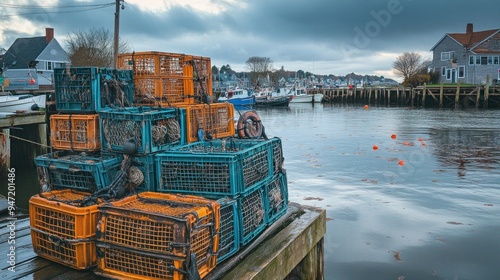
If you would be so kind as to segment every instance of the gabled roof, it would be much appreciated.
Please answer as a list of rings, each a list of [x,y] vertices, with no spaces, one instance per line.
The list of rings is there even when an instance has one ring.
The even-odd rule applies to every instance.
[[[36,59],[40,54],[44,50],[48,44],[44,35],[40,37],[22,38],[15,39],[15,41],[4,55],[2,62],[11,69],[26,69],[31,61],[36,61]],[[17,62],[13,65],[11,64],[15,61]]]
[[[438,45],[439,45],[444,38],[449,37],[455,41],[459,44],[463,46],[468,50],[472,50],[480,44],[486,40],[500,31],[500,29],[494,29],[488,30],[475,32],[463,33],[447,33],[431,48],[431,52]]]

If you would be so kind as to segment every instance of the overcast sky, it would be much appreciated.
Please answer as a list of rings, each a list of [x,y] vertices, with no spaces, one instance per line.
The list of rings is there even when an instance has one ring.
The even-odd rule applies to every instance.
[[[382,75],[393,78],[392,63],[396,57],[404,52],[419,52],[426,58],[431,58],[432,54],[429,50],[447,33],[464,33],[467,23],[473,23],[475,31],[500,28],[500,1],[482,0],[469,1],[461,0],[250,0],[127,0],[121,13],[120,24],[120,36],[136,51],[160,51],[208,56],[217,67],[228,64],[236,71],[245,71],[245,61],[252,56],[270,57],[276,69],[309,71],[318,74],[344,75],[353,72],[357,74]],[[115,5],[84,12],[73,12],[76,6],[113,3],[113,0],[88,1],[60,0],[31,1],[27,0],[2,0],[0,7],[0,47],[7,49],[17,37],[44,36],[46,27],[54,27],[57,40],[65,47],[65,39],[68,34],[77,31],[103,27],[113,32]]]

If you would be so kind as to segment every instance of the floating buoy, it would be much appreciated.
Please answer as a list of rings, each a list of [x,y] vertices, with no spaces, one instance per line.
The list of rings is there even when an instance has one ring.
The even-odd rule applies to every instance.
[[[418,141],[422,142],[420,141],[422,141],[424,140],[420,137],[419,136]]]
[[[392,134],[391,137],[392,139],[396,139],[396,134]]]
[[[368,109],[369,107],[370,106],[366,105],[365,104],[364,109]]]
[[[378,150],[378,146],[377,145],[373,145],[372,149],[373,147],[373,150]]]
[[[423,142],[422,141],[421,146],[425,146],[427,145]]]
[[[408,146],[409,144],[406,140],[404,143],[405,146]]]
[[[403,160],[399,160],[398,165],[403,166],[404,165],[404,161]]]
[[[31,78],[29,82],[31,84],[29,85],[34,85],[36,83],[35,79]]]

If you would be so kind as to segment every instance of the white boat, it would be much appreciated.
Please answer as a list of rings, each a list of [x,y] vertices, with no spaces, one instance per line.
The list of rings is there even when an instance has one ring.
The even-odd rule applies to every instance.
[[[16,95],[12,95],[8,93],[2,93],[3,95],[0,94],[0,113],[8,113],[12,114],[20,112],[28,112],[37,111],[41,108],[45,108],[46,96],[45,94],[39,95],[24,94]]]
[[[307,94],[307,91],[305,87],[294,87],[291,91],[294,97],[293,98],[290,103],[310,103],[315,102],[313,103],[318,103],[322,102],[323,94],[318,93],[313,95],[314,94]]]

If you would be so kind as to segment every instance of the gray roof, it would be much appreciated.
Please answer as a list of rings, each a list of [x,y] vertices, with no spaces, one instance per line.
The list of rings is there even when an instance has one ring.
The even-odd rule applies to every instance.
[[[3,65],[7,66],[11,69],[23,69],[30,68],[29,63],[36,60],[40,53],[45,49],[48,44],[44,35],[40,37],[22,38],[15,39],[15,41],[7,51],[4,55],[2,61],[0,61],[0,67]],[[15,65],[11,64],[16,61]],[[35,68],[35,65],[30,66]]]

